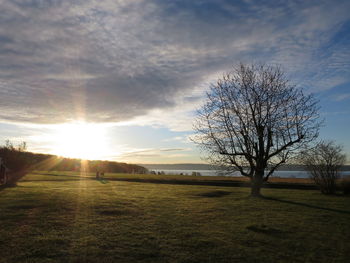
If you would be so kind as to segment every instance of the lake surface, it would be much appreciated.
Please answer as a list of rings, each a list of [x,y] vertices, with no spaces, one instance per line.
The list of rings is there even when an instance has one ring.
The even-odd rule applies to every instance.
[[[194,172],[200,173],[201,176],[225,176],[234,177],[241,176],[240,172],[229,173],[229,174],[222,171],[214,170],[168,170],[154,169],[150,169],[150,171],[155,171],[156,173],[161,172],[163,172],[168,175],[180,175],[178,174],[186,175],[190,175]],[[304,171],[275,171],[271,177],[292,178],[308,178],[309,176],[308,172]],[[350,171],[342,171],[340,172],[341,176],[350,176]]]

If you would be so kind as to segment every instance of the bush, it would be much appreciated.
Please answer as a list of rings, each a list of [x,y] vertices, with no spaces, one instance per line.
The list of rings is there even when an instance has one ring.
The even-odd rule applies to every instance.
[[[305,151],[301,154],[301,160],[304,164],[311,178],[320,189],[322,193],[327,194],[334,194],[336,191],[336,181],[340,177],[339,173],[340,169],[344,164],[346,159],[346,155],[344,154],[341,146],[336,144],[332,141],[324,142],[326,141],[322,141],[313,148]]]
[[[15,147],[8,139],[5,144],[5,145],[0,147],[0,156],[8,169],[13,173],[17,173],[18,172],[26,169],[30,164],[30,159],[25,156],[25,154],[23,154],[26,150],[26,143],[24,142]]]
[[[16,147],[7,139],[4,146],[0,146],[0,157],[2,161],[5,166],[6,173],[3,177],[2,183],[8,186],[15,185],[18,180],[25,174],[25,170],[29,167],[30,163],[30,159],[24,154],[26,150],[26,143],[24,142],[20,144]]]
[[[341,189],[344,195],[349,195],[350,193],[350,178],[345,178],[347,179],[343,179],[341,183]]]

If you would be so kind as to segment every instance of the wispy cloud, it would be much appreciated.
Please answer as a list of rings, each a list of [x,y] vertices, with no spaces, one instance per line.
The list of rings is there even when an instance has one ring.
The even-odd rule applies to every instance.
[[[188,152],[192,150],[188,148],[148,148],[146,149],[130,149],[124,152],[122,152],[117,156],[111,158],[113,159],[123,161],[123,160],[128,161],[132,160],[132,162],[141,162],[143,163],[152,162],[156,159],[162,162],[163,161],[165,160],[167,162],[172,161],[177,158],[182,158],[187,157],[192,155]]]
[[[191,149],[179,148],[161,148],[157,149],[151,148],[146,149],[130,150],[121,154],[125,157],[140,155],[144,156],[148,156],[150,155],[152,156],[159,155],[163,152],[176,152],[187,151]]]
[[[334,101],[341,101],[346,100],[350,98],[350,93],[342,93],[344,94],[339,94],[335,95],[332,97]]]

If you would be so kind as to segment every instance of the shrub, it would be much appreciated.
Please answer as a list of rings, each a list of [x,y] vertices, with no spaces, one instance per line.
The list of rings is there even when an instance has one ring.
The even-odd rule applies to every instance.
[[[301,154],[302,161],[305,165],[306,169],[309,173],[310,177],[320,189],[322,193],[327,194],[334,194],[336,191],[336,180],[340,178],[339,173],[340,169],[344,164],[346,159],[346,155],[344,154],[341,146],[336,144],[332,141],[327,142],[322,141],[313,148],[305,151]]]
[[[350,193],[350,178],[344,178],[341,183],[341,189],[344,195],[349,195]]]

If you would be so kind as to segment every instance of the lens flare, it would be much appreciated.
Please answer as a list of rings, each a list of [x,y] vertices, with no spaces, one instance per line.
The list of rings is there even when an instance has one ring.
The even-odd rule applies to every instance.
[[[56,128],[54,136],[55,140],[54,150],[55,154],[66,157],[72,158],[76,158],[93,160],[100,160],[106,158],[109,152],[109,149],[107,141],[106,130],[102,125],[88,123],[82,122],[73,123],[65,124],[60,125]]]

